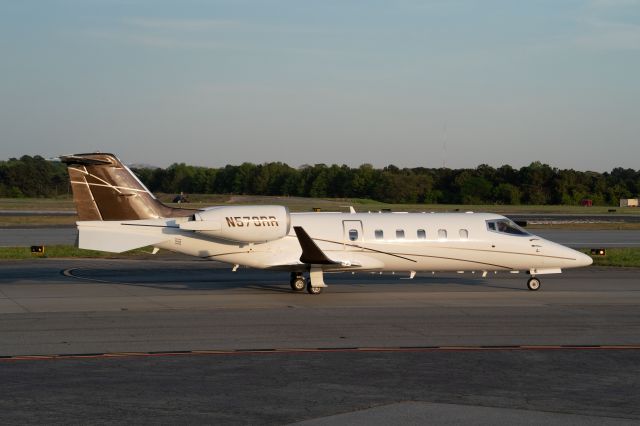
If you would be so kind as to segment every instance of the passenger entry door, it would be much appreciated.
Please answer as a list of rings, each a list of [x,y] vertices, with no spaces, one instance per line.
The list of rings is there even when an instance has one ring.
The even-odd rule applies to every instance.
[[[349,250],[353,251],[355,250],[362,251],[361,245],[364,240],[363,229],[362,221],[358,220],[343,220],[343,246],[344,250]]]

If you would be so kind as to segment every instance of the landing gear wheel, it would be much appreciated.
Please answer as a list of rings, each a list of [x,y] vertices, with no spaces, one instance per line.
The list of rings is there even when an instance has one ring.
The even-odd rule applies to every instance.
[[[307,292],[310,294],[316,295],[321,293],[323,288],[321,287],[314,287],[312,286],[310,280],[307,284]]]
[[[527,286],[529,290],[533,291],[537,291],[540,287],[540,280],[536,278],[532,277],[527,282]]]
[[[300,292],[304,290],[306,286],[306,280],[302,274],[291,279],[290,283],[292,290],[296,292]]]

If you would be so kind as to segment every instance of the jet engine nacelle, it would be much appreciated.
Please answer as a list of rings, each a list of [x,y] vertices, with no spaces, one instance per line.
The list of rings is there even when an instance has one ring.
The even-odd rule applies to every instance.
[[[291,224],[290,214],[287,208],[283,206],[225,206],[217,207],[194,214],[193,220],[180,224],[180,229],[195,231],[205,235],[241,243],[259,243],[277,240],[286,236],[289,232]]]

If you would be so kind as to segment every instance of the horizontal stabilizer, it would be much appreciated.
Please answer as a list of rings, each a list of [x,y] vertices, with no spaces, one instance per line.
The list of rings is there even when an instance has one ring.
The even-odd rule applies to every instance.
[[[165,234],[135,233],[129,228],[122,226],[118,223],[114,225],[113,223],[106,222],[90,221],[92,222],[78,222],[78,247],[82,249],[97,250],[101,251],[119,253],[138,248],[152,245],[167,241],[170,237]],[[99,226],[104,223],[108,223],[108,226]]]

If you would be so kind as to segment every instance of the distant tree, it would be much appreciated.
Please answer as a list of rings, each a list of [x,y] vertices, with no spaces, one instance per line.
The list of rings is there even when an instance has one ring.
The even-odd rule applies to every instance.
[[[69,185],[65,166],[61,163],[46,160],[40,156],[33,157],[25,155],[18,159],[12,158],[5,162],[0,162],[0,190],[3,196],[14,197],[53,197],[67,193]]]
[[[551,198],[551,191],[550,187],[554,176],[554,170],[549,166],[536,161],[530,164],[530,166],[522,168],[520,171],[522,177],[524,200],[529,204],[547,204]]]
[[[456,178],[456,183],[459,188],[460,201],[464,204],[480,204],[489,202],[492,190],[491,182],[483,177],[478,175],[472,171],[465,171]]]
[[[493,197],[496,202],[500,204],[517,205],[521,204],[521,199],[522,195],[520,189],[514,185],[507,183],[500,183],[493,191]]]
[[[399,168],[393,165],[378,169],[367,163],[355,168],[342,165],[316,164],[293,168],[283,163],[276,162],[257,165],[248,163],[217,168],[197,167],[178,162],[166,168],[138,168],[133,171],[151,191],[170,193],[206,193],[368,198],[393,203],[426,203],[577,204],[584,198],[592,199],[595,204],[617,205],[619,198],[638,197],[640,190],[640,170],[617,168],[605,173],[575,171],[571,169],[559,170],[537,161],[517,170],[506,164],[496,169],[483,163],[474,169],[423,168]],[[46,160],[40,156],[24,156],[0,162],[0,197],[49,197],[68,194],[70,190],[66,167],[63,163]]]

